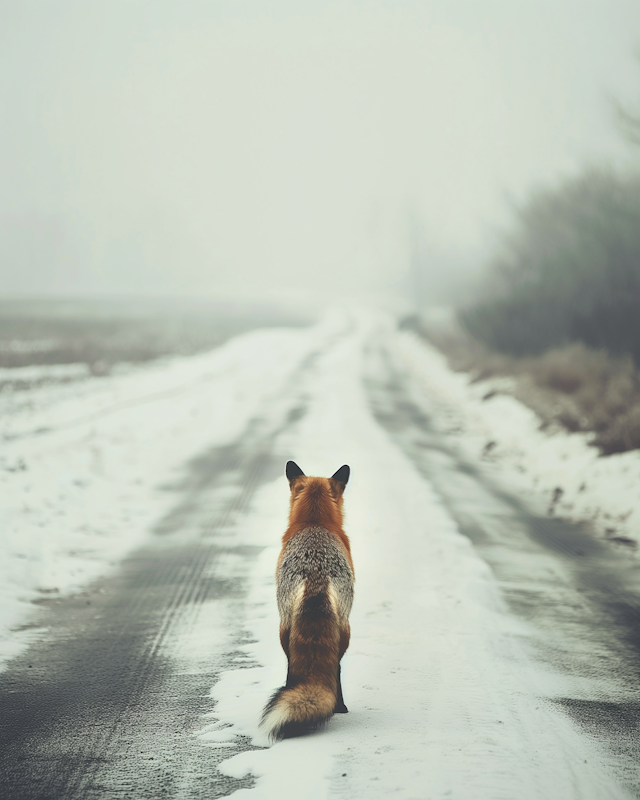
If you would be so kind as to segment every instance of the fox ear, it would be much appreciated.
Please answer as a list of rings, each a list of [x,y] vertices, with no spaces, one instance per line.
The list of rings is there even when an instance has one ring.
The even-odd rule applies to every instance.
[[[304,476],[303,472],[297,464],[293,461],[288,461],[286,465],[285,473],[287,478],[290,483],[296,478],[300,476]]]
[[[350,475],[350,468],[348,465],[344,465],[332,475],[332,479],[342,483],[345,487],[348,482]]]

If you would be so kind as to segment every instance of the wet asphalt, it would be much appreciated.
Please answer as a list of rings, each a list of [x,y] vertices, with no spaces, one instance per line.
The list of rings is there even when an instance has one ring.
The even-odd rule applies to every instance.
[[[634,542],[624,538],[613,541],[604,538],[587,523],[578,524],[556,517],[550,508],[546,514],[537,513],[517,495],[505,488],[498,473],[480,454],[472,461],[431,415],[411,377],[382,344],[369,350],[368,389],[373,415],[435,490],[462,532],[491,569],[510,611],[530,626],[526,644],[538,660],[561,677],[558,683],[579,688],[571,696],[558,693],[546,699],[565,710],[588,738],[597,740],[608,752],[625,786],[640,798],[640,563],[635,553]]]
[[[10,800],[61,800],[109,798],[217,798],[254,783],[251,777],[236,781],[217,772],[217,763],[252,746],[239,738],[231,747],[204,745],[196,735],[205,714],[216,715],[209,692],[223,670],[248,665],[239,649],[247,640],[243,627],[246,584],[241,571],[227,574],[227,563],[255,559],[261,549],[243,545],[240,522],[259,486],[278,477],[291,454],[279,451],[278,438],[305,414],[305,396],[295,389],[313,372],[314,356],[309,357],[284,393],[279,417],[253,419],[235,443],[206,451],[188,465],[183,482],[166,489],[177,494],[174,509],[157,524],[153,541],[126,558],[115,571],[70,598],[44,598],[30,625],[40,631],[33,644],[0,675],[0,797]],[[640,567],[624,548],[601,539],[594,530],[532,511],[517,497],[505,490],[479,459],[472,462],[463,457],[450,436],[440,431],[403,370],[382,344],[369,350],[370,364],[365,383],[375,418],[440,496],[460,528],[490,566],[512,613],[536,628],[531,641],[537,657],[559,672],[577,678],[582,692],[548,698],[615,756],[627,787],[640,796],[639,726],[640,722]],[[211,648],[206,659],[184,666],[172,646],[205,609],[223,618],[229,638]]]
[[[253,784],[252,777],[239,780],[222,775],[216,765],[251,746],[239,736],[233,745],[204,745],[196,731],[215,721],[215,707],[208,694],[223,670],[252,666],[238,648],[249,642],[243,629],[246,562],[257,557],[263,548],[242,545],[239,524],[259,486],[280,476],[289,454],[277,451],[277,438],[305,414],[305,399],[298,388],[317,357],[311,353],[283,389],[278,411],[251,420],[235,443],[205,451],[187,465],[183,480],[164,489],[176,494],[176,505],[156,526],[152,542],[128,556],[114,573],[87,586],[83,592],[69,597],[43,599],[29,626],[37,632],[34,643],[0,675],[0,797],[4,800],[142,799],[167,797],[218,798]],[[210,647],[205,660],[183,660],[179,653],[191,630],[201,629],[200,618],[204,613],[214,620],[213,633],[222,628],[229,634],[223,644]],[[240,569],[229,569],[233,563],[242,562]]]

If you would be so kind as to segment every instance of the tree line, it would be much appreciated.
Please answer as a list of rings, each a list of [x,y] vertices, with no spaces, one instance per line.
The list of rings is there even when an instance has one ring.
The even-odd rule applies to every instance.
[[[459,311],[459,317],[469,332],[493,349],[519,356],[540,354],[552,348],[576,342],[617,355],[630,355],[640,367],[640,174],[622,174],[611,167],[586,167],[581,173],[554,186],[536,191],[517,209],[511,226],[490,264],[489,275],[481,298]],[[640,143],[640,118],[618,106],[618,119],[622,132],[631,143]]]

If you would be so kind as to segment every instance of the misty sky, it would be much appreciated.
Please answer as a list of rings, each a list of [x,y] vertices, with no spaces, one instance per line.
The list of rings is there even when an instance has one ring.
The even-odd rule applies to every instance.
[[[640,101],[640,2],[634,0],[466,0],[363,2],[148,0],[0,0],[0,293],[60,293],[210,294],[245,291],[255,296],[300,290],[406,292],[411,243],[417,239],[433,274],[479,264],[506,217],[510,200],[524,197],[529,188],[574,171],[586,161],[631,159],[615,128],[606,96]]]

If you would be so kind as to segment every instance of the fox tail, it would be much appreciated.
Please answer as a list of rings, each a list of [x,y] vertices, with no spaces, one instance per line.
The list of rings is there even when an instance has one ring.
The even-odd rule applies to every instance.
[[[305,595],[293,620],[289,641],[289,668],[286,684],[275,692],[263,711],[261,725],[272,739],[277,740],[303,735],[322,727],[333,714],[336,707],[338,682],[340,634],[336,614],[325,586],[321,591],[311,596]]]

